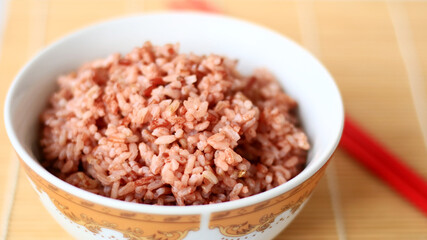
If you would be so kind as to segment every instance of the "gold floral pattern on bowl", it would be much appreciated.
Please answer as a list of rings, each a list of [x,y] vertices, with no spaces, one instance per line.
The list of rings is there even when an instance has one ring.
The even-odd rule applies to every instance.
[[[29,177],[35,185],[36,190],[40,193],[46,193],[57,209],[61,213],[71,221],[85,228],[85,230],[95,235],[99,234],[103,228],[114,230],[123,234],[123,239],[134,240],[181,240],[185,238],[190,231],[198,231],[200,228],[201,215],[159,215],[130,212],[113,208],[103,206],[99,204],[81,199],[62,190],[49,183],[37,174],[31,169],[21,160],[21,163]]]
[[[247,235],[254,232],[262,232],[271,227],[271,225],[279,215],[286,211],[290,210],[292,215],[296,212],[304,202],[308,198],[323,175],[327,165],[326,163],[323,167],[307,180],[295,188],[281,195],[269,200],[253,205],[241,208],[225,211],[213,213],[210,219],[209,228],[212,229],[218,228],[221,233],[225,236],[232,237],[239,237]]]

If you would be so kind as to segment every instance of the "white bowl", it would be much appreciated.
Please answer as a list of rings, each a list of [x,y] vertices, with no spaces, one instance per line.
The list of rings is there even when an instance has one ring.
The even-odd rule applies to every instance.
[[[260,26],[224,16],[195,13],[159,13],[123,18],[99,24],[74,33],[49,46],[36,56],[23,68],[15,79],[8,93],[5,108],[5,122],[8,135],[32,183],[46,208],[67,231],[78,239],[120,239],[149,239],[153,238],[172,239],[271,239],[290,223],[307,200],[324,171],[328,161],[335,150],[340,138],[343,126],[343,106],[339,92],[330,74],[312,55],[292,41],[277,33]],[[251,73],[255,68],[266,67],[274,74],[284,87],[285,91],[299,103],[299,113],[312,146],[308,156],[308,165],[299,175],[282,185],[262,193],[239,200],[217,204],[198,206],[157,206],[125,202],[96,195],[73,186],[57,178],[42,167],[37,160],[39,115],[46,104],[48,97],[56,88],[55,80],[57,76],[75,69],[85,62],[98,58],[105,57],[114,52],[125,53],[148,40],[157,45],[179,42],[183,53],[193,52],[199,54],[217,53],[239,60],[238,70],[246,74]]]

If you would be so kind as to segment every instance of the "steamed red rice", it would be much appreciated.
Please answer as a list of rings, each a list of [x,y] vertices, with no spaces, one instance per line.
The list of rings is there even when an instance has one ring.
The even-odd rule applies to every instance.
[[[222,202],[247,197],[270,189],[286,182],[304,169],[309,144],[306,135],[299,127],[296,111],[297,103],[283,91],[272,75],[264,70],[258,70],[251,76],[243,76],[235,69],[237,61],[213,54],[206,56],[178,53],[178,45],[153,46],[147,41],[142,47],[136,48],[124,56],[117,54],[85,64],[78,70],[58,78],[59,88],[50,99],[48,108],[41,115],[42,130],[41,145],[43,153],[43,165],[60,178],[71,184],[97,194],[132,202],[165,205],[192,205]]]

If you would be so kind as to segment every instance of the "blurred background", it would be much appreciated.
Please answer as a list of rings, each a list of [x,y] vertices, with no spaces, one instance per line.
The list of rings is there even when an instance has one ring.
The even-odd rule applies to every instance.
[[[173,0],[0,0],[0,103],[3,107],[7,88],[21,67],[40,49],[65,35],[88,25],[119,16],[164,10],[186,10],[205,11],[229,15],[260,24],[284,34],[305,47],[320,59],[332,73],[342,93],[347,114],[366,130],[426,179],[427,171],[427,1],[381,0],[372,1],[354,0],[333,1],[249,0],[218,0],[214,1],[188,0],[177,1]],[[306,207],[297,218],[277,239],[389,239],[427,239],[427,218],[422,212],[409,203],[375,175],[369,172],[344,151],[338,150],[324,177]],[[0,206],[4,206],[0,213],[0,240],[5,239],[71,239],[50,216],[42,206],[19,167],[5,133],[2,116],[0,131]]]
[[[4,26],[5,25],[6,13],[5,15],[6,1],[4,0],[0,0],[0,39],[2,39]]]

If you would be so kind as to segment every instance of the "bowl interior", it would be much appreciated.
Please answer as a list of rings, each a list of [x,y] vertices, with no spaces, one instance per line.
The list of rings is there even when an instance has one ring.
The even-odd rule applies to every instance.
[[[55,89],[58,75],[74,70],[83,63],[98,58],[103,58],[114,52],[125,53],[148,40],[156,45],[179,42],[183,53],[193,52],[199,54],[217,53],[239,60],[238,69],[245,74],[250,74],[255,68],[264,67],[270,70],[281,83],[287,93],[299,102],[299,113],[312,146],[308,158],[308,165],[302,173],[284,185],[282,191],[290,189],[309,177],[323,165],[331,155],[339,140],[343,124],[343,109],[340,94],[330,75],[318,61],[295,43],[276,33],[261,27],[238,20],[220,16],[192,13],[164,13],[131,17],[103,23],[78,32],[63,39],[48,47],[25,66],[15,80],[9,92],[5,109],[6,126],[13,145],[22,158],[35,164],[37,157],[39,114],[46,105],[48,97]]]

